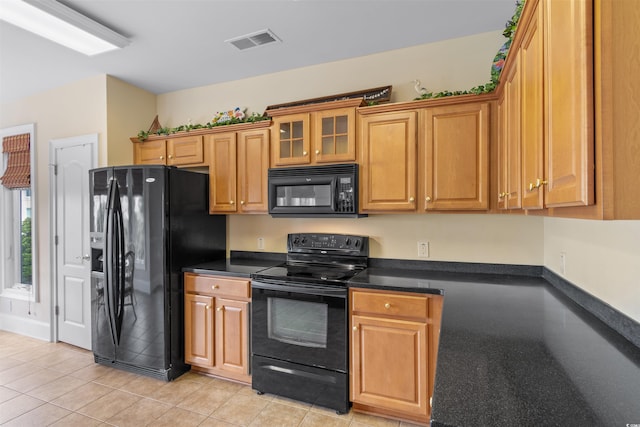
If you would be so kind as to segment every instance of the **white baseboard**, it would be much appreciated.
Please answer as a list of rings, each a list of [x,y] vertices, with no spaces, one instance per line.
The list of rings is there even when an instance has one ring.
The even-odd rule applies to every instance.
[[[46,341],[50,341],[51,336],[49,323],[38,321],[28,318],[12,315],[5,313],[0,313],[0,330],[6,331]]]

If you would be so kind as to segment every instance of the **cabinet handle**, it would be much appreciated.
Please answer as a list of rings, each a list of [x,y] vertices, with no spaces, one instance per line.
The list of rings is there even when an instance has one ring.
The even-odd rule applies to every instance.
[[[431,202],[431,198],[430,196],[426,196],[425,201],[427,202]]]
[[[213,285],[211,286],[212,290],[218,289],[220,287],[217,285]]]
[[[391,304],[389,303],[385,303],[384,305],[385,309],[389,309],[391,308]]]
[[[353,326],[352,330],[353,328],[353,331],[357,331],[358,330],[358,326]]]
[[[235,203],[232,199],[230,202],[231,206],[232,205]]]
[[[409,200],[410,202],[414,202],[415,198],[414,200],[414,197],[410,197]]]
[[[220,312],[224,311],[224,307],[222,306],[219,307],[215,310],[219,312]]]
[[[303,156],[305,156],[309,153],[307,151],[303,151],[302,155],[303,153]]]
[[[316,150],[315,153],[317,155],[321,154],[320,153],[320,150]]]
[[[504,192],[500,192],[498,195],[499,198],[501,199],[506,197],[508,193]]]
[[[210,304],[209,306],[208,304],[205,308],[208,310],[211,308]]]
[[[537,180],[536,178],[536,183],[535,187],[538,188],[543,185],[547,185],[548,183],[548,181],[543,180],[538,178]]]
[[[538,188],[538,186],[536,186],[532,183],[529,183],[528,189],[529,191],[533,191],[534,188]]]
[[[164,156],[161,155],[159,158],[160,160],[164,160]]]
[[[241,205],[244,205],[245,203],[242,199],[240,202]]]
[[[171,159],[174,157],[171,155],[169,155],[168,158]]]

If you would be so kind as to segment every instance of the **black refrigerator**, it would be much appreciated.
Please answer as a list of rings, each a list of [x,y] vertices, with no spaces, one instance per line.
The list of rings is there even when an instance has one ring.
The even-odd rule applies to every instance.
[[[98,168],[90,171],[91,205],[90,243],[91,247],[92,349],[96,362],[169,381],[190,369],[184,360],[183,267],[226,257],[226,216],[208,214],[208,174],[170,167],[146,165]]]

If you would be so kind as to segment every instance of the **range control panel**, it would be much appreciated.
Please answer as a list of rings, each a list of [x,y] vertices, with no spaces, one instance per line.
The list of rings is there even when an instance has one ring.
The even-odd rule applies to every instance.
[[[368,256],[368,236],[363,236],[336,234],[314,233],[299,233],[288,235],[288,252],[312,252],[321,253],[324,251],[333,251],[347,253],[351,255],[355,255]]]

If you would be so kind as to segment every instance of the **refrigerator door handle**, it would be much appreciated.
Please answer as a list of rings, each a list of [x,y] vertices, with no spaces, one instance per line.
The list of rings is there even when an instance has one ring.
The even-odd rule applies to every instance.
[[[115,239],[117,243],[115,248],[116,254],[115,258],[116,280],[114,288],[114,309],[115,315],[114,320],[116,343],[119,344],[122,328],[124,312],[125,269],[124,230],[122,207],[120,201],[120,193],[117,185],[115,185],[114,192],[114,208],[115,230]]]
[[[114,297],[115,285],[113,280],[118,280],[114,276],[114,225],[115,217],[114,210],[115,198],[114,198],[117,185],[115,180],[111,179],[109,186],[107,204],[107,211],[105,229],[104,264],[104,293],[105,309],[110,331],[112,343],[116,345],[117,340],[114,322],[115,316]]]

